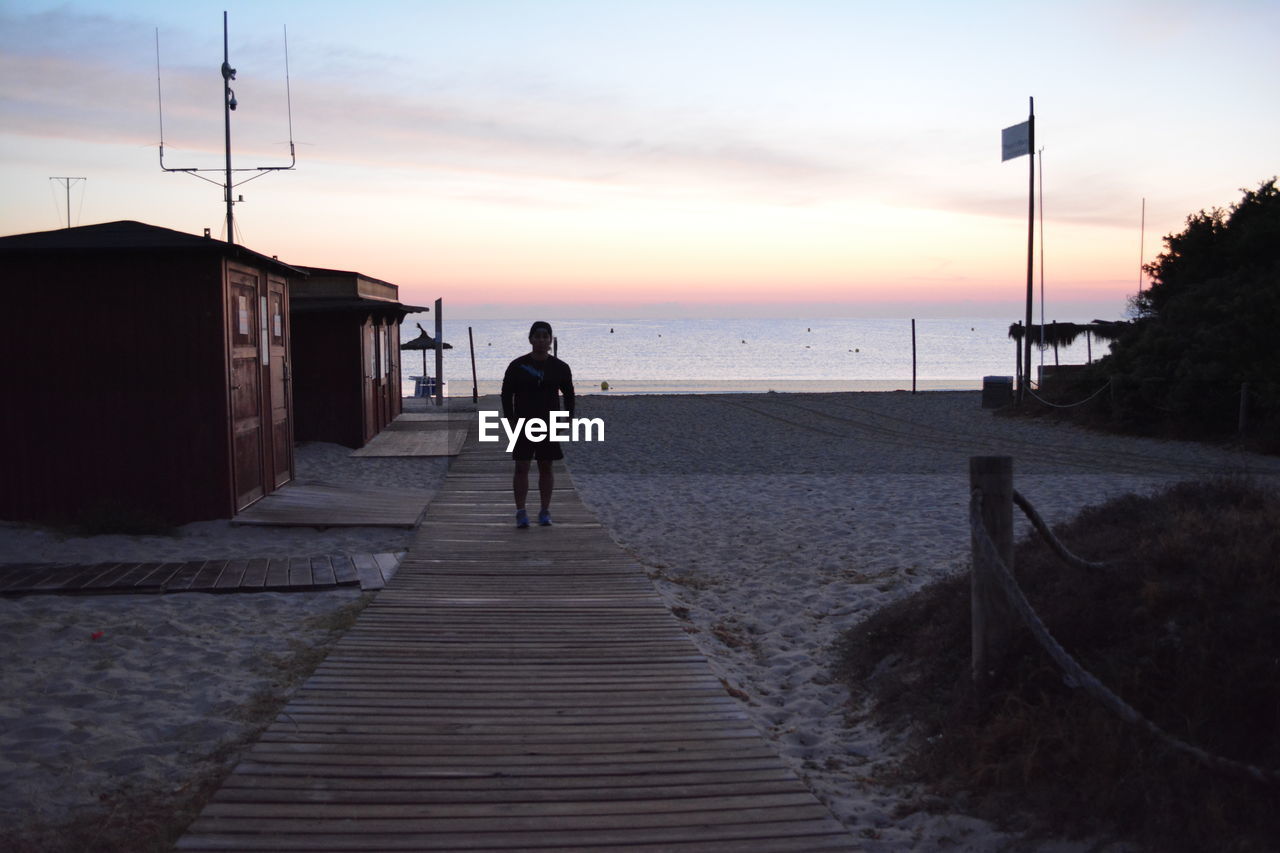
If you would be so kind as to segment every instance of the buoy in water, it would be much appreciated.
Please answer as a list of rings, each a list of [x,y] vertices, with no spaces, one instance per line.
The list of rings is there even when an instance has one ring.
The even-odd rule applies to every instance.
[[[610,388],[608,381],[602,381],[601,386],[601,391],[608,391]]]

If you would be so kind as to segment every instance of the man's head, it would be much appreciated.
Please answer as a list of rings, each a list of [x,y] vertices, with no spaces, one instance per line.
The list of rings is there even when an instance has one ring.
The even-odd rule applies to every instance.
[[[529,333],[529,340],[535,354],[544,355],[549,353],[552,345],[553,338],[552,327],[546,321],[537,321],[532,324]]]

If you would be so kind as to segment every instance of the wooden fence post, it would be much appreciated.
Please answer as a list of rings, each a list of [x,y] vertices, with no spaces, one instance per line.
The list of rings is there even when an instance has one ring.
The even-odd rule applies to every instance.
[[[972,676],[980,697],[984,694],[1002,669],[1016,617],[975,542],[971,543],[972,553],[971,600]],[[970,483],[982,496],[981,511],[983,525],[1008,570],[1013,573],[1013,497],[1012,458],[1007,456],[970,457]]]

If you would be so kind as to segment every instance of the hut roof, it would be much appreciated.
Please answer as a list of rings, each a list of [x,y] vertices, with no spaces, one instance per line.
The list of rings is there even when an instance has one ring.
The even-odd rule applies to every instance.
[[[436,347],[436,340],[424,330],[420,323],[416,324],[420,331],[420,335],[412,341],[402,344],[400,350],[434,350]],[[446,342],[442,344],[442,349],[453,349],[452,345]]]
[[[379,316],[391,316],[400,322],[407,314],[429,311],[427,307],[404,305],[399,301],[398,286],[357,272],[299,265],[298,269],[308,274],[308,278],[290,289],[291,311],[298,313],[314,313],[356,311],[369,312]]]
[[[78,227],[0,237],[0,253],[89,252],[135,251],[142,250],[167,251],[203,251],[250,262],[258,266],[268,267],[293,277],[303,278],[307,273],[239,245],[134,221],[125,220]]]

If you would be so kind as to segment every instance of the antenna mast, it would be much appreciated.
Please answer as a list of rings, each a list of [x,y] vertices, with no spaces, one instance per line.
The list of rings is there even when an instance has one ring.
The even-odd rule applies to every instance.
[[[234,244],[234,205],[239,200],[233,196],[233,188],[270,172],[292,170],[296,164],[296,153],[292,133],[291,105],[287,45],[287,28],[285,34],[286,87],[289,118],[289,143],[291,160],[289,166],[265,166],[237,169],[232,168],[231,127],[230,113],[237,108],[238,103],[230,82],[236,79],[236,70],[229,65],[229,54],[227,12],[223,12],[224,35],[224,57],[221,68],[224,85],[225,165],[222,169],[202,168],[173,168],[164,166],[163,110],[160,81],[159,35],[156,30],[157,80],[157,90],[160,113],[160,137],[159,153],[161,170],[169,172],[183,172],[213,183],[219,183],[198,173],[220,171],[225,175],[222,185],[226,207],[226,241]],[[236,184],[232,175],[237,172],[258,172]]]
[[[71,229],[70,204],[70,187],[74,182],[87,181],[86,177],[50,177],[50,180],[62,182],[66,191],[66,200],[67,228]]]

